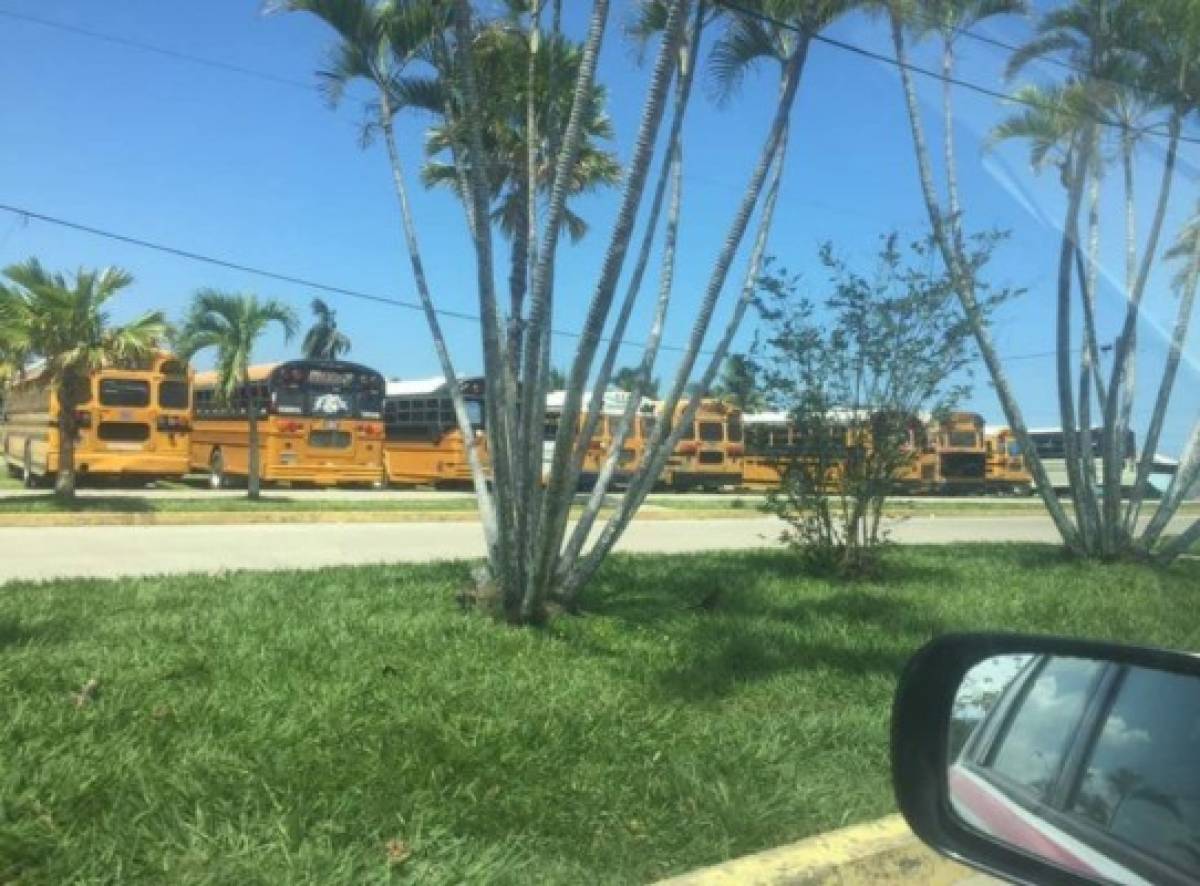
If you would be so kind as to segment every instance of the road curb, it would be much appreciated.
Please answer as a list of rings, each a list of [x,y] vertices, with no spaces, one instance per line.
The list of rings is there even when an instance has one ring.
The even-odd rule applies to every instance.
[[[923,886],[949,886],[972,876],[970,870],[937,854],[925,846],[913,835],[900,815],[892,816],[816,836],[791,844],[740,858],[661,881],[657,886],[818,886],[858,886],[868,884],[919,884]]]
[[[56,528],[114,526],[177,526],[222,525],[366,523],[478,522],[478,513],[473,508],[452,511],[398,510],[252,511],[177,511],[0,513],[0,528]],[[662,509],[639,512],[634,521],[647,521],[758,519],[764,516],[756,511],[715,512]]]

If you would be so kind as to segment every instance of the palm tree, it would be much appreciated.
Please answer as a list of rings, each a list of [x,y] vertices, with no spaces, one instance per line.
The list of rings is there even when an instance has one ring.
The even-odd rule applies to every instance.
[[[1125,199],[1125,318],[1116,344],[1111,377],[1103,394],[1102,480],[1104,495],[1099,547],[1108,556],[1120,554],[1129,549],[1142,490],[1135,490],[1129,507],[1121,514],[1120,497],[1124,442],[1132,411],[1137,349],[1137,320],[1161,234],[1172,186],[1183,118],[1197,105],[1196,56],[1200,43],[1200,32],[1194,4],[1186,8],[1169,0],[1144,3],[1127,0],[1077,0],[1072,5],[1048,12],[1038,27],[1038,36],[1015,53],[1008,66],[1014,73],[1034,58],[1062,57],[1083,73],[1082,84],[1093,106],[1089,118],[1100,118],[1115,124]],[[1167,152],[1145,246],[1139,259],[1135,183],[1135,152],[1149,129],[1165,121],[1153,118],[1161,112],[1166,114]],[[1092,175],[1092,257],[1098,250],[1100,126],[1084,121],[1095,159]],[[1081,425],[1086,457],[1090,431],[1087,423]],[[1085,309],[1094,294],[1084,289]]]
[[[673,416],[697,361],[718,299],[750,224],[751,217],[762,198],[762,208],[752,246],[746,279],[716,348],[699,379],[699,394],[690,396],[683,413],[671,427],[667,422],[657,422],[646,445],[647,453],[619,505],[588,554],[576,568],[570,561],[583,544],[581,534],[587,523],[581,519],[567,551],[564,586],[569,601],[596,570],[651,489],[683,431],[693,420],[704,393],[710,386],[750,302],[769,236],[786,154],[791,115],[813,36],[858,4],[852,0],[756,0],[743,11],[727,10],[722,19],[724,27],[709,54],[710,81],[717,99],[725,102],[735,94],[747,72],[762,61],[776,66],[779,73],[778,93],[772,120],[749,181],[703,293],[686,349],[660,411]],[[564,421],[574,420],[568,400]],[[583,461],[577,451],[574,463]]]
[[[296,314],[289,306],[273,300],[260,301],[255,295],[228,293],[205,288],[195,294],[180,333],[180,354],[189,360],[202,349],[215,348],[218,377],[217,394],[226,403],[244,397],[249,433],[248,480],[248,498],[257,499],[260,493],[260,459],[258,429],[259,405],[255,399],[253,386],[248,383],[248,373],[253,350],[260,336],[273,324],[281,327],[286,341],[290,341],[299,326]]]
[[[340,104],[350,83],[367,83],[375,97],[366,107],[367,121],[364,130],[364,147],[373,133],[381,133],[387,153],[413,276],[443,375],[446,379],[460,431],[468,443],[467,454],[491,562],[498,548],[496,512],[468,412],[435,307],[426,274],[394,124],[395,113],[406,103],[413,104],[415,92],[437,90],[436,81],[409,73],[409,66],[436,53],[444,55],[445,33],[450,15],[449,4],[408,0],[276,0],[271,8],[310,14],[324,22],[337,35],[326,66],[317,72],[331,107]],[[499,348],[498,333],[486,319],[496,316],[495,295],[489,272],[480,274],[480,306],[484,322],[485,357]],[[502,470],[507,451],[496,438],[496,424],[489,413],[489,445],[493,461]],[[478,240],[480,227],[472,221],[470,228]]]
[[[1131,524],[1136,520],[1140,497],[1138,493],[1148,482],[1187,335],[1200,281],[1200,203],[1196,212],[1184,227],[1173,246],[1166,253],[1167,257],[1183,263],[1173,280],[1173,286],[1180,300],[1165,367],[1162,375],[1139,463],[1134,496],[1130,502]],[[1150,552],[1200,474],[1200,446],[1190,445],[1184,449],[1192,458],[1182,458],[1161,504],[1139,542],[1144,552]],[[1188,550],[1191,543],[1172,542],[1167,555]],[[1192,442],[1200,438],[1200,422],[1196,422],[1190,435]],[[1189,532],[1194,537],[1200,530],[1194,525]]]
[[[105,367],[139,361],[154,352],[165,336],[165,323],[160,312],[148,312],[123,325],[112,325],[107,308],[109,302],[134,279],[122,269],[80,270],[72,277],[46,271],[35,258],[6,268],[5,275],[12,284],[0,299],[4,312],[19,323],[8,327],[7,346],[8,354],[40,359],[58,403],[59,458],[55,484],[56,497],[65,502],[74,500],[76,481],[74,451],[77,428],[76,410],[85,401],[90,374]]]
[[[1052,162],[1068,195],[1067,216],[1063,223],[1058,280],[1057,371],[1059,404],[1070,488],[1080,529],[1081,543],[1090,550],[1100,542],[1097,533],[1101,518],[1098,508],[1091,434],[1091,380],[1096,377],[1097,391],[1104,390],[1099,375],[1095,334],[1093,298],[1098,277],[1099,205],[1102,160],[1096,116],[1103,111],[1086,82],[1074,79],[1052,87],[1023,87],[1014,97],[1023,107],[996,127],[989,139],[990,144],[1013,139],[1027,140],[1030,145],[1031,164],[1036,172]],[[1084,329],[1077,416],[1071,369],[1070,314],[1072,283],[1077,269],[1083,295]],[[1084,268],[1078,241],[1078,222],[1085,185],[1091,181],[1088,260]]]
[[[1070,182],[1070,188],[1084,188],[1084,177],[1092,180],[1093,207],[1099,202],[1102,133],[1097,118],[1120,125],[1119,152],[1124,175],[1126,255],[1126,323],[1116,349],[1112,377],[1105,393],[1102,451],[1103,511],[1099,527],[1098,549],[1110,556],[1126,548],[1130,539],[1120,515],[1120,472],[1124,434],[1132,402],[1136,320],[1144,288],[1138,274],[1134,173],[1134,155],[1147,99],[1137,80],[1135,41],[1141,28],[1138,5],[1127,0],[1075,0],[1071,4],[1048,11],[1037,24],[1036,36],[1012,55],[1007,68],[1013,76],[1034,60],[1049,58],[1064,60],[1080,72],[1080,86],[1089,98],[1090,111],[1077,121],[1078,139],[1088,141],[1080,147],[1090,155],[1092,164],[1081,167],[1079,180]],[[1146,257],[1154,256],[1172,180],[1178,140],[1178,124],[1173,113],[1170,124],[1172,133],[1154,222],[1148,240]],[[1093,497],[1095,484],[1089,464],[1077,472],[1082,494]],[[1081,425],[1084,458],[1067,456],[1078,464],[1090,460],[1090,422]],[[1074,416],[1063,410],[1064,437],[1069,444],[1075,430],[1066,426]],[[1091,240],[1099,243],[1098,211],[1093,208]],[[1063,260],[1074,262],[1074,256],[1063,250]],[[1081,402],[1080,409],[1084,413],[1091,404]],[[1069,283],[1069,277],[1060,270],[1060,279]],[[1085,291],[1085,300],[1094,294]]]
[[[957,178],[957,164],[953,121],[953,75],[956,65],[955,51],[957,38],[965,31],[988,19],[1002,15],[1024,14],[1028,8],[1026,0],[919,0],[909,23],[915,39],[920,40],[936,33],[942,43],[942,62],[943,118],[946,123],[943,134],[943,143],[949,220],[956,236],[961,242],[961,206]]]
[[[537,53],[530,53],[531,33],[515,15],[484,27],[475,39],[473,55],[480,87],[479,103],[485,115],[481,126],[488,166],[486,178],[492,203],[491,219],[510,242],[510,356],[520,348],[519,332],[528,284],[530,241],[530,160],[532,151],[537,197],[547,196],[553,177],[552,122],[569,116],[582,55],[579,47],[559,35],[541,40]],[[408,89],[405,105],[437,114],[441,119],[426,132],[426,163],[421,172],[425,185],[448,187],[461,194],[462,179],[454,158],[469,153],[469,131],[460,107],[446,113],[458,72],[453,58],[447,58],[435,88]],[[622,171],[617,156],[599,145],[614,138],[610,119],[604,111],[607,91],[593,83],[583,124],[583,139],[568,186],[569,198],[618,184]],[[564,226],[572,241],[578,242],[587,233],[587,222],[568,207],[564,212]],[[529,95],[529,65],[534,64],[533,95]],[[532,120],[527,112],[531,104],[534,110]],[[531,130],[536,143],[530,145]]]
[[[975,271],[963,246],[956,237],[957,226],[947,223],[947,212],[938,193],[929,148],[911,69],[906,35],[914,7],[910,0],[885,0],[884,4],[889,22],[892,42],[898,66],[903,97],[917,164],[918,178],[935,243],[948,269],[955,293],[971,328],[1005,416],[1026,458],[1038,492],[1065,544],[1074,552],[1083,553],[1079,532],[1055,494],[1043,464],[1032,444],[1023,415],[985,319],[974,275]],[[953,120],[945,120],[943,126],[953,126]]]
[[[303,355],[308,359],[335,360],[352,349],[349,337],[338,328],[335,311],[322,299],[314,298],[311,303],[311,309],[314,316],[314,323],[305,335],[302,344]]]
[[[0,285],[0,391],[4,388],[19,371],[24,364],[23,352],[26,345],[25,332],[29,329],[24,314],[24,302],[12,291]]]

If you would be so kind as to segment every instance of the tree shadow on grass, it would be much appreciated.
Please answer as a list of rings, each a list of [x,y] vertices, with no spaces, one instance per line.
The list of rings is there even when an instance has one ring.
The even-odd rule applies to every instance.
[[[34,621],[24,620],[13,617],[0,617],[0,651],[32,642],[61,641],[67,636],[66,623],[58,619],[41,619]]]
[[[687,665],[661,673],[657,681],[661,691],[670,698],[687,702],[706,702],[726,697],[745,685],[807,670],[833,670],[848,676],[899,675],[912,650],[895,646],[856,647],[844,643],[802,638],[786,632],[757,630],[753,632],[743,632],[723,626],[708,626],[696,640],[696,653]]]
[[[653,625],[677,637],[687,659],[656,676],[662,692],[676,699],[699,702],[725,696],[744,684],[813,668],[832,669],[849,675],[898,674],[914,648],[945,627],[927,603],[904,589],[947,581],[957,573],[952,568],[908,560],[894,563],[869,583],[807,577],[785,552],[748,552],[743,554],[669,559],[616,561],[587,601],[590,613],[640,626]],[[794,594],[780,578],[796,580]]]
[[[876,574],[861,579],[824,576],[808,572],[794,556],[782,551],[748,551],[673,557],[630,556],[609,562],[584,602],[585,612],[640,624],[649,624],[690,612],[797,618],[812,610],[815,601],[826,601],[816,605],[849,606],[860,605],[862,618],[881,607],[902,608],[896,599],[887,597],[913,588],[939,584],[954,587],[960,572],[947,565],[894,558],[885,560]],[[779,581],[796,582],[794,595],[780,588]],[[905,611],[911,610],[912,601],[901,604]]]

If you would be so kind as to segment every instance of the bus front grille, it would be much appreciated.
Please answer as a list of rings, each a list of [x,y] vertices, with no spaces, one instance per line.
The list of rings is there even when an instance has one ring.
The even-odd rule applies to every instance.
[[[701,451],[698,455],[698,463],[704,465],[715,465],[722,464],[724,460],[724,454],[718,451]]]

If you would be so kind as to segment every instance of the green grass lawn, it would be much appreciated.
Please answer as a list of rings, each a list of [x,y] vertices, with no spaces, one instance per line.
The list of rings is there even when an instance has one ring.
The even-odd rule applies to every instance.
[[[508,629],[460,611],[452,598],[466,580],[467,564],[178,578],[9,584],[0,599],[0,883],[91,883],[636,883],[892,812],[887,750],[889,705],[898,672],[911,651],[935,633],[968,627],[1050,631],[1200,650],[1200,619],[1194,618],[1200,563],[1182,562],[1169,572],[1070,563],[1048,546],[961,546],[894,549],[884,583],[847,584],[798,576],[785,552],[615,557],[590,591],[585,617],[559,619],[544,631]],[[101,684],[96,700],[77,709],[70,696],[92,677]]]

